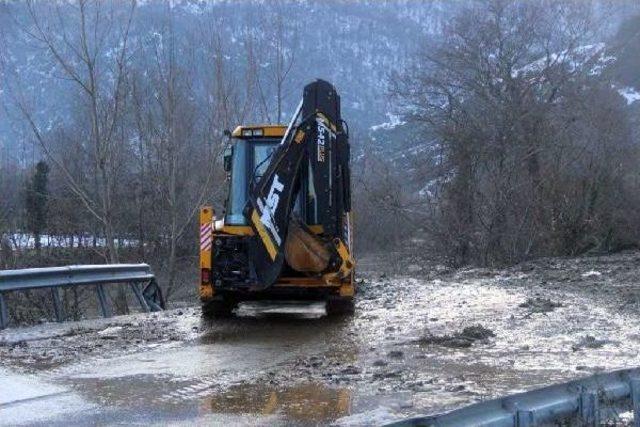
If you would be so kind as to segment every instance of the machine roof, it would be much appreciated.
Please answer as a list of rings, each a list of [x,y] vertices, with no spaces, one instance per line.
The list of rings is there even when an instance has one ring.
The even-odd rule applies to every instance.
[[[254,125],[237,126],[232,133],[232,136],[236,138],[261,137],[283,137],[286,130],[286,125],[259,124]],[[259,130],[262,129],[262,135],[244,135],[242,131],[249,130]]]

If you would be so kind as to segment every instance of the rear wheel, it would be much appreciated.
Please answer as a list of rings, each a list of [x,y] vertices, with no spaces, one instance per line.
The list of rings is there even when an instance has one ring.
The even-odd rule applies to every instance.
[[[206,317],[215,318],[228,318],[233,317],[233,310],[237,307],[238,303],[233,298],[220,296],[216,296],[214,299],[205,303],[202,308],[203,315]]]
[[[332,296],[327,299],[326,305],[326,309],[327,315],[331,316],[350,315],[355,312],[355,302],[353,297],[348,297]]]

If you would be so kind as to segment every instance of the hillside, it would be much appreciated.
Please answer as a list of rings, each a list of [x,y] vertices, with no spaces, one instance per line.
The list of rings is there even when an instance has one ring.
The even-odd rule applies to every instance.
[[[157,39],[162,26],[170,15],[181,55],[193,62],[199,79],[215,72],[210,63],[213,54],[209,40],[215,38],[221,44],[227,69],[239,80],[250,65],[248,55],[251,48],[259,67],[268,102],[272,102],[274,95],[269,77],[275,67],[271,57],[276,22],[282,22],[287,50],[293,57],[293,64],[285,82],[283,119],[287,118],[297,103],[302,88],[310,79],[323,78],[333,82],[342,93],[344,114],[356,130],[365,130],[386,120],[386,115],[391,109],[387,94],[387,78],[391,72],[401,69],[423,38],[437,35],[447,20],[463,2],[436,1],[421,3],[397,1],[334,2],[310,1],[276,3],[221,1],[210,2],[180,1],[167,5],[156,2],[141,2],[134,16],[131,43]],[[33,104],[39,115],[50,123],[49,131],[67,120],[73,108],[74,97],[52,63],[52,59],[21,30],[21,24],[29,21],[24,5],[16,3],[0,3],[0,27],[5,28],[1,34],[0,55],[4,63],[4,82],[15,91],[26,93],[26,98],[36,100]],[[20,134],[20,119],[10,90],[0,90],[0,103],[9,110],[0,112],[0,146],[12,153],[21,139],[30,137]],[[133,63],[144,61],[133,53]],[[265,117],[257,116],[254,120],[264,121]],[[71,5],[61,5],[62,12]]]

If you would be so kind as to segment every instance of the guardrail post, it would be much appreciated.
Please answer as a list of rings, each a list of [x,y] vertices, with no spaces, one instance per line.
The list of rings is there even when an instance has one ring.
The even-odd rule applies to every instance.
[[[5,329],[8,325],[8,317],[6,304],[2,292],[0,292],[0,329]]]
[[[634,427],[640,427],[640,379],[632,378],[629,382],[630,386],[632,403],[634,416]]]
[[[142,291],[139,289],[137,284],[132,282],[130,286],[134,293],[141,307],[144,312],[148,312],[151,310],[150,309],[145,300],[142,294]]]
[[[111,317],[111,312],[105,291],[102,285],[96,285],[99,304],[103,317]]]
[[[583,390],[580,394],[579,401],[579,413],[581,424],[584,426],[599,427],[599,401],[597,392],[592,390]]]
[[[529,410],[517,410],[516,415],[516,427],[532,427],[536,425],[535,420],[535,415],[533,411]]]
[[[64,309],[61,300],[59,290],[60,289],[56,287],[52,287],[51,290],[54,308],[54,312],[57,322],[62,322],[65,316],[64,313]]]
[[[161,288],[153,278],[147,285],[144,289],[142,293],[146,303],[152,311],[159,311],[164,310],[166,306],[165,303]]]

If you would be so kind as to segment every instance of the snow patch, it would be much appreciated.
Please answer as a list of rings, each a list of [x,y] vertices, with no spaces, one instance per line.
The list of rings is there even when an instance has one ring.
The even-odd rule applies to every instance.
[[[423,198],[428,197],[428,198],[432,198],[434,196],[434,192],[436,187],[438,183],[438,179],[434,179],[429,181],[423,186],[423,188],[418,191],[418,195]]]
[[[406,121],[401,121],[399,116],[391,113],[387,113],[387,118],[388,116],[389,121],[381,124],[375,125],[370,128],[373,132],[381,129],[386,130],[394,129],[395,127],[400,126],[406,124]]]
[[[50,235],[44,234],[40,237],[42,247],[68,248],[72,247],[74,248],[105,247],[107,243],[106,239],[102,237],[95,237],[88,235],[68,237],[69,236]],[[15,249],[27,249],[35,247],[35,238],[32,234],[26,233],[12,233],[14,234],[4,235],[8,240],[11,246]],[[115,238],[115,245],[118,247],[131,247],[139,244],[138,240],[134,239],[120,238]],[[4,236],[0,234],[0,239]]]
[[[112,326],[98,332],[97,335],[103,338],[116,338],[123,329],[123,327],[121,326]]]
[[[636,88],[631,87],[628,87],[624,88],[618,89],[618,93],[623,97],[624,97],[627,103],[627,105],[630,105],[635,102],[640,100],[640,92],[635,89]]]
[[[582,274],[582,277],[585,278],[590,277],[601,276],[602,274],[601,272],[593,270],[592,270]]]
[[[605,54],[606,43],[598,43],[581,46],[574,49],[551,53],[518,69],[512,71],[512,77],[516,78],[541,73],[548,68],[560,64],[564,64],[568,66],[570,70],[575,70],[586,65],[591,65],[591,68],[587,70],[590,75],[599,75],[607,65],[616,60],[616,57]]]

